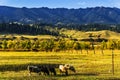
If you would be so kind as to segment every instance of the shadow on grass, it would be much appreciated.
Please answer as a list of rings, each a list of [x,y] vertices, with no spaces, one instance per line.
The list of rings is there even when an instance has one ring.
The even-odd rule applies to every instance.
[[[43,64],[45,63],[41,64],[27,63],[29,64],[15,64],[11,65],[13,64],[7,65],[0,65],[0,70],[1,72],[8,71],[20,71],[27,70],[28,65],[29,65],[42,66],[40,65],[45,66],[49,66],[47,67],[51,66],[55,68],[58,68],[60,64],[45,64],[47,63]]]
[[[62,74],[59,74],[54,77],[61,77],[74,76],[99,76],[99,74],[97,73],[72,73],[74,74],[70,74],[66,76],[65,74],[60,75]]]
[[[98,76],[100,74],[96,73],[75,73],[77,74],[72,74],[70,75],[74,75],[85,76]]]

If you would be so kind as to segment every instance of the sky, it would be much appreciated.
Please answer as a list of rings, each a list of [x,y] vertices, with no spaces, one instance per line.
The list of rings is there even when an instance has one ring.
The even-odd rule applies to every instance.
[[[5,6],[20,7],[26,7],[31,8],[36,7],[37,8],[42,7],[57,8],[80,8],[95,7],[99,7],[97,6],[102,7],[100,6],[109,7],[115,7],[120,8],[120,0],[0,0],[0,6]]]

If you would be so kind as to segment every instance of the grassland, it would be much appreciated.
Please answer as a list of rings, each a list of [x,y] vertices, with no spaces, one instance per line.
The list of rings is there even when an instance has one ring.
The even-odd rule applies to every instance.
[[[100,50],[97,50],[95,55],[93,52],[94,51],[89,51],[89,53],[88,55],[85,50],[81,55],[80,51],[66,52],[0,52],[0,80],[120,80],[120,51],[116,50],[114,51],[115,57],[115,72],[114,76],[112,73],[112,69],[111,51],[109,50],[105,50],[103,55]],[[76,74],[73,73],[69,71],[70,76],[64,76],[60,75],[58,68],[56,68],[57,74],[57,76],[47,76],[34,74],[31,76],[28,75],[28,73],[27,68],[26,70],[27,65],[32,64],[67,64],[71,64],[76,68],[77,72]]]
[[[97,31],[89,31],[85,32],[74,30],[70,30],[64,29],[66,30],[61,30],[61,34],[62,33],[66,35],[72,36],[73,38],[80,39],[84,39],[88,38],[89,34],[92,34],[94,36],[101,34],[101,38],[110,39],[115,39],[119,40],[120,38],[119,39],[120,33],[115,32],[107,30]]]
[[[94,36],[100,35],[101,33],[101,38],[104,38],[109,40],[112,39],[119,40],[120,39],[119,36],[120,38],[120,33],[115,32],[107,30],[97,31],[89,31],[85,32],[74,30],[62,29],[61,28],[60,33],[68,36],[72,36],[71,37],[79,40],[89,38],[89,36],[88,38],[89,34],[92,34]],[[11,34],[0,34],[0,39],[5,38],[12,39],[10,38],[16,37],[16,39],[20,39],[20,37],[24,37],[30,39],[35,39],[33,38],[42,39],[52,39],[50,38],[54,39],[57,37],[50,35],[25,35]]]
[[[103,55],[100,50],[96,50],[96,55],[92,50],[88,52],[90,53],[88,55],[87,52],[83,50],[83,52],[81,55],[81,51],[72,51],[54,52],[0,52],[0,80],[120,80],[120,52],[119,50],[115,50],[114,52],[115,56],[115,65],[114,70],[115,68],[115,73],[113,76],[112,71],[112,61],[111,50],[105,50]],[[47,76],[34,74],[31,76],[28,75],[27,66],[31,64],[37,64],[35,65],[44,64],[71,64],[76,68],[77,72],[76,74],[69,72],[69,76],[61,76],[59,72],[58,68],[56,68],[57,74],[57,76]],[[103,31],[98,31],[84,32],[73,30],[65,30],[61,31],[61,33],[66,35],[71,36],[74,38],[80,39],[87,38],[90,33],[94,34],[92,35],[102,34],[101,38],[114,39],[119,39],[120,34],[110,31],[105,30]],[[23,36],[30,39],[33,38],[43,39],[47,39],[56,38],[53,36],[45,35],[29,36],[31,35],[18,35],[14,34],[15,37],[19,38],[22,36]],[[6,38],[11,38],[11,35],[9,34],[7,35],[6,33]],[[5,36],[1,35],[0,34],[0,38],[2,38]]]

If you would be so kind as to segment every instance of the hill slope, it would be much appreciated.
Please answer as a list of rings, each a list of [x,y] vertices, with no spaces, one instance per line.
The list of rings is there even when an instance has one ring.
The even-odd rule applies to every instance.
[[[101,38],[110,39],[115,39],[120,40],[120,33],[115,32],[107,30],[97,31],[89,31],[85,32],[73,30],[65,30],[60,32],[65,35],[70,36],[77,39],[85,39],[89,38],[90,33],[91,34],[95,37],[93,38],[97,38],[97,36],[101,34]]]
[[[75,9],[59,8],[54,8],[52,9],[44,7],[40,8],[25,8],[27,7],[19,8],[3,6],[0,6],[0,22],[10,22],[14,21],[28,23],[44,22],[49,23],[56,23],[60,22],[65,23],[79,23],[83,24],[88,23],[110,23],[119,24],[120,22],[120,9],[116,8],[102,7],[89,8],[81,9],[83,8]]]

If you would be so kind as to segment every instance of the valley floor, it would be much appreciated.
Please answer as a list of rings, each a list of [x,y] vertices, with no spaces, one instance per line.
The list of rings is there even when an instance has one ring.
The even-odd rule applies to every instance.
[[[81,55],[80,51],[58,52],[0,52],[0,80],[97,80],[120,80],[120,51],[118,50],[114,50],[114,74],[113,76],[112,59],[112,51],[110,50],[105,50],[103,55],[100,50],[96,50],[96,54],[95,55],[93,51],[89,51],[89,53],[88,55],[85,50]],[[76,73],[76,74],[70,71],[68,76],[62,75],[60,73],[58,68],[56,68],[57,74],[56,76],[52,75],[48,76],[42,75],[38,75],[33,73],[31,76],[28,75],[27,66],[31,64],[66,64],[70,64],[74,66],[77,72]]]

